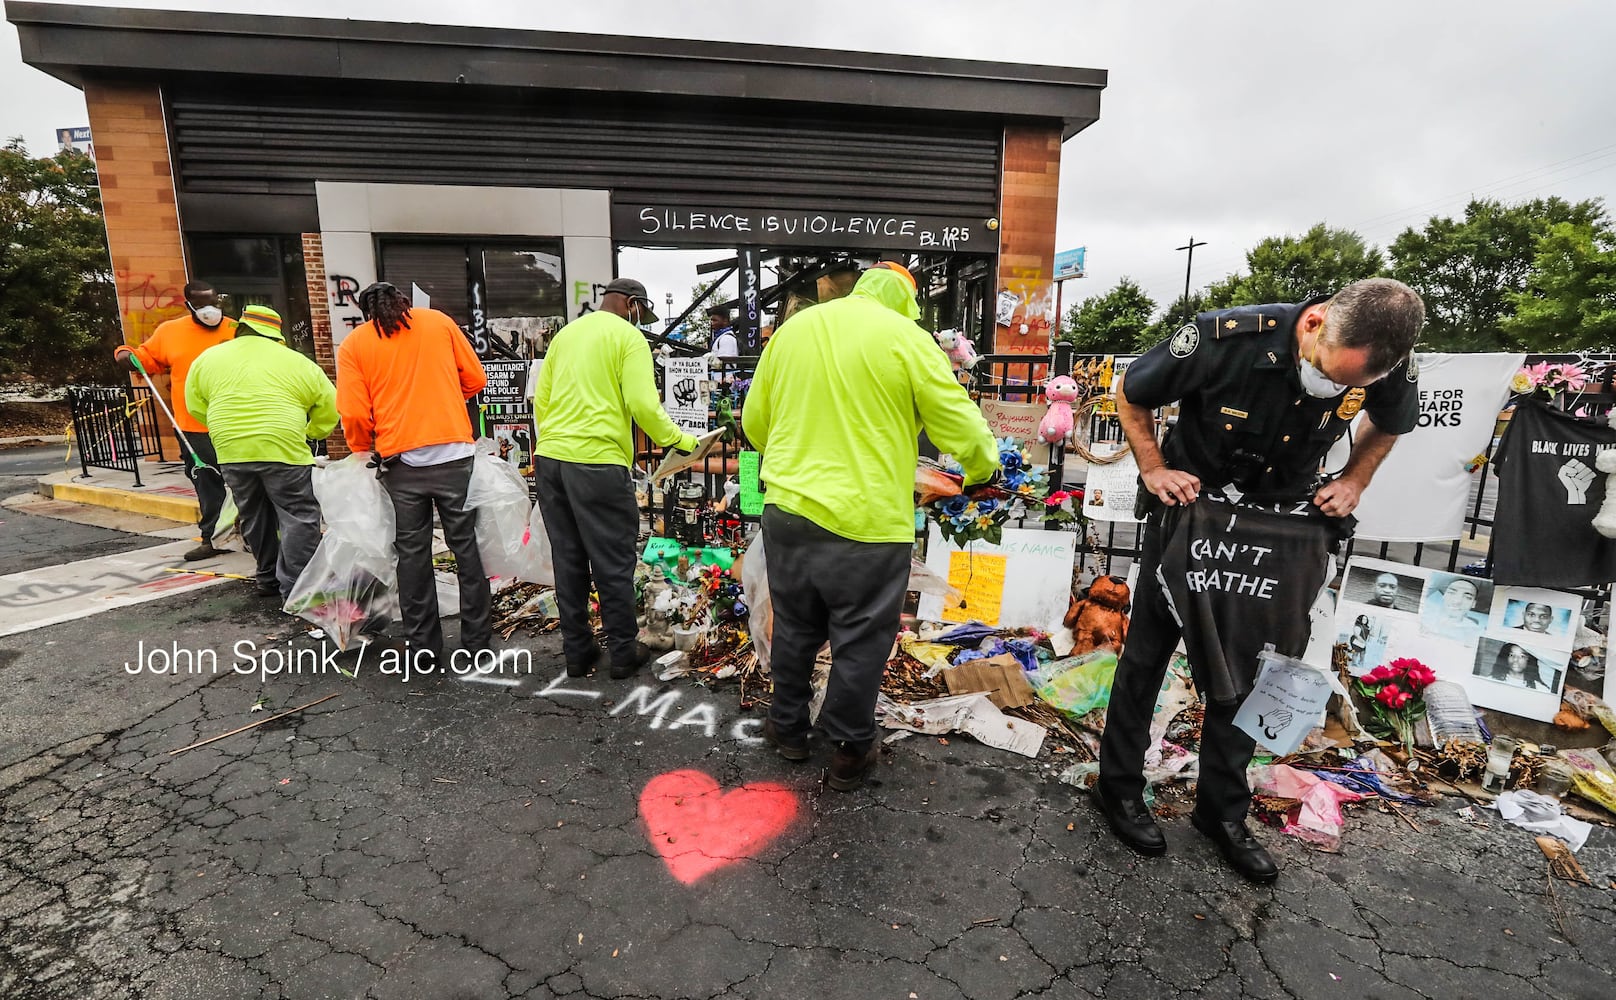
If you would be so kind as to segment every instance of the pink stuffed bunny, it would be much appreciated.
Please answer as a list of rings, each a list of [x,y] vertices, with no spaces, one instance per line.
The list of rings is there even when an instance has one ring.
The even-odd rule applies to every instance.
[[[979,358],[970,340],[959,330],[944,330],[936,333],[934,337],[950,358],[954,360],[962,370],[971,370],[977,365]]]
[[[1063,375],[1052,378],[1045,387],[1045,395],[1048,402],[1048,409],[1040,424],[1038,434],[1041,441],[1051,444],[1060,443],[1072,433],[1074,422],[1072,404],[1080,399],[1082,394],[1081,386],[1071,377]]]

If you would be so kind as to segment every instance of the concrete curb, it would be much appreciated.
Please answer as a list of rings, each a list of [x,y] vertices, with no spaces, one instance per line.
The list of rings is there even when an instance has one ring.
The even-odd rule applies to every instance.
[[[49,483],[50,495],[57,500],[103,507],[115,510],[146,515],[186,524],[195,524],[199,516],[199,505],[196,500],[142,493],[136,491],[65,483]]]
[[[24,435],[24,436],[0,438],[0,449],[33,445],[62,444],[71,440],[65,435]]]

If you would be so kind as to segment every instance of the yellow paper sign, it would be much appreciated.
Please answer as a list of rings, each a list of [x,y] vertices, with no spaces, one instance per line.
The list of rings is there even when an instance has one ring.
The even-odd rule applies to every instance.
[[[998,625],[1000,617],[1005,583],[1007,556],[964,551],[950,553],[948,583],[965,595],[964,606],[951,599],[944,599],[943,617],[945,621],[963,623],[975,620],[988,625]]]

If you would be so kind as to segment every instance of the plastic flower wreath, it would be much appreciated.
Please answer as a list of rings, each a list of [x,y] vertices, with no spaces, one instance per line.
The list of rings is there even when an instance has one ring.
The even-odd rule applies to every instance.
[[[938,526],[945,539],[962,548],[979,538],[998,545],[1002,540],[1004,524],[1012,518],[1022,516],[1031,508],[1041,513],[1046,510],[1048,472],[1044,467],[1032,465],[1026,452],[1011,438],[997,440],[1000,463],[1000,484],[975,491],[969,496],[962,494],[934,500],[926,505],[930,517]],[[963,470],[955,464],[944,470],[955,477],[963,477]]]
[[[1413,753],[1415,724],[1427,714],[1422,692],[1437,679],[1434,672],[1417,659],[1399,658],[1377,667],[1354,680],[1353,686],[1357,693],[1370,702],[1371,714],[1363,727],[1377,738],[1400,741],[1408,753]]]

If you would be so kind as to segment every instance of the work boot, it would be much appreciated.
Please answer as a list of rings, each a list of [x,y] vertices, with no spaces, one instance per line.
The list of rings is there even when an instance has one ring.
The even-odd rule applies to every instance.
[[[827,784],[833,789],[839,791],[852,791],[862,786],[868,774],[879,759],[879,744],[873,741],[863,744],[844,741],[839,742],[833,757]]]
[[[613,662],[609,669],[609,675],[614,679],[625,679],[632,676],[648,664],[654,655],[652,650],[642,642],[635,641],[634,646],[634,658],[626,663]]]
[[[228,550],[218,549],[214,547],[211,540],[202,540],[199,545],[183,554],[183,560],[188,562],[204,560],[223,554]]]
[[[280,589],[277,581],[256,581],[255,588],[258,595],[268,597],[280,597]]]
[[[593,646],[583,662],[575,662],[569,659],[566,663],[566,676],[577,678],[586,676],[597,666],[601,658],[601,651],[599,647]]]
[[[1243,877],[1255,883],[1263,884],[1272,883],[1278,878],[1279,870],[1273,859],[1251,833],[1243,821],[1223,822],[1206,818],[1198,810],[1191,813],[1191,824],[1215,844],[1231,867]]]
[[[1164,835],[1147,806],[1139,796],[1117,799],[1105,792],[1102,785],[1096,783],[1091,793],[1093,801],[1118,839],[1137,853],[1150,858],[1165,855],[1167,847]]]
[[[810,755],[809,743],[806,732],[788,733],[778,728],[772,719],[764,721],[762,732],[763,738],[774,747],[781,757],[789,761],[798,762],[807,760]]]

